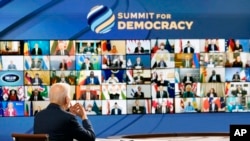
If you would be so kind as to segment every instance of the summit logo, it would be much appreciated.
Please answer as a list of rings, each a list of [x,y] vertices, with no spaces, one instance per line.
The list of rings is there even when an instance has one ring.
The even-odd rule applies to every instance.
[[[100,34],[104,34],[109,32],[114,27],[115,23],[115,15],[114,15],[112,10],[106,6],[102,5],[98,5],[91,8],[91,9],[87,16],[87,18],[88,24],[93,32]]]

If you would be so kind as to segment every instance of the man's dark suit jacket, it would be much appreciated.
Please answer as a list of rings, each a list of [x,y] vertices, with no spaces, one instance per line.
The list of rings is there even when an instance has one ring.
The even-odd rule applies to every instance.
[[[42,51],[41,48],[38,48],[38,52],[37,53],[39,54],[36,54],[36,49],[34,47],[31,52],[31,55],[42,55]]]
[[[157,93],[156,97],[159,98],[164,98],[168,98],[168,93],[165,91],[163,91],[163,93],[162,97],[161,96],[160,91],[157,91]]]
[[[217,104],[215,104],[214,111],[213,111],[212,106],[212,104],[210,104],[209,108],[209,112],[213,112],[218,112],[218,108]]]
[[[93,77],[94,86],[95,85],[99,85],[100,83],[98,77]],[[91,77],[87,77],[85,81],[85,83],[86,85],[91,84]]]
[[[143,84],[144,82],[144,77],[142,76],[140,76],[140,83],[139,81],[139,77],[137,76],[135,76],[134,79],[135,83],[139,84]]]
[[[187,76],[184,76],[183,83],[190,83],[185,81],[187,81]],[[190,76],[189,78],[189,82],[190,80],[192,84],[194,81],[192,76]]]
[[[141,92],[140,96],[138,92],[135,92],[134,97],[135,98],[144,98],[144,92]]]
[[[141,61],[138,65],[137,61],[133,66],[135,68],[138,66],[142,67],[141,68],[142,70],[143,66],[143,63]]]
[[[221,82],[221,78],[220,75],[216,74],[216,78],[215,82]],[[214,82],[212,78],[213,78],[213,75],[211,75],[209,79],[209,82]]]
[[[236,82],[240,82],[240,75],[238,74],[234,74],[232,78],[232,81]]]
[[[213,93],[213,97],[217,97],[217,93]],[[210,94],[212,93],[207,93],[207,97],[210,97]]]
[[[208,46],[208,52],[213,51],[218,51],[218,46],[214,44],[213,47],[214,45],[214,50],[212,50],[212,45],[210,43]]]
[[[81,70],[87,70],[87,68],[86,63],[82,63]],[[93,70],[94,68],[92,63],[89,63],[88,70]]]
[[[38,78],[38,84],[36,85],[42,85],[43,82],[41,78]],[[32,81],[33,86],[36,82],[34,77],[32,80]]]
[[[132,113],[135,114],[145,114],[146,113],[145,108],[144,106],[139,106],[139,109],[136,108],[136,106],[133,106],[132,109]]]
[[[64,70],[67,70],[68,69],[67,64],[68,63],[64,63]],[[63,63],[61,62],[59,66],[59,69],[62,69],[63,67]]]
[[[114,107],[111,111],[111,115],[115,115],[115,109]],[[122,112],[121,109],[118,108],[118,112],[117,115],[121,115]]]
[[[49,136],[49,140],[52,141],[71,141],[74,139],[76,139],[80,141],[94,141],[95,139],[95,134],[91,124],[89,120],[83,120],[82,123],[83,127],[79,124],[75,116],[72,114],[66,111],[62,110],[59,106],[59,105],[51,103],[52,104],[49,104],[47,108],[37,113],[37,114],[34,119],[34,134],[48,134]]]
[[[37,101],[43,101],[44,100],[39,91],[39,94],[37,96]],[[29,101],[34,101],[35,99],[35,95],[33,93],[35,92],[32,92],[32,94],[29,99]]]
[[[188,47],[185,47],[184,49],[184,53],[194,53],[194,48],[192,47],[190,47],[190,52],[188,52]]]
[[[136,47],[134,51],[134,53],[139,53],[139,47]],[[140,53],[144,53],[144,48],[142,46],[141,49]]]

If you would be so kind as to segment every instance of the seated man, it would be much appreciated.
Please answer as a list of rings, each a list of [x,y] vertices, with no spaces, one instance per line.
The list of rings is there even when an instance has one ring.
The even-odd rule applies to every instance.
[[[146,112],[145,107],[140,105],[140,101],[139,100],[135,100],[135,104],[132,108],[132,113],[135,114],[145,114]]]
[[[184,75],[183,82],[184,83],[193,83],[194,82],[193,78],[190,73],[187,73],[185,77]]]
[[[137,76],[134,77],[134,80],[136,84],[144,84],[144,77],[140,75],[142,74],[139,72],[137,72]]]
[[[209,79],[209,82],[221,82],[221,78],[219,74],[218,73],[217,75],[215,70],[212,70],[212,74]]]
[[[163,89],[165,88],[163,86],[159,86],[159,88],[156,94],[156,98],[168,98],[169,96],[167,91]]]
[[[138,42],[137,45],[137,47],[135,47],[134,53],[144,53],[144,49],[141,45],[141,42]]]
[[[133,65],[134,67],[134,69],[142,69],[143,68],[143,64],[140,57],[137,57],[136,60],[135,64]]]
[[[42,55],[42,50],[39,46],[38,43],[35,43],[34,47],[31,52],[31,55]]]
[[[29,99],[29,101],[43,101],[44,99],[41,94],[39,90],[38,89],[34,89],[32,92],[32,94]]]
[[[72,139],[80,140],[95,141],[95,134],[91,124],[89,120],[88,119],[86,112],[84,108],[81,104],[77,103],[75,105],[71,106],[70,101],[70,87],[68,84],[62,83],[56,83],[51,86],[49,93],[50,104],[47,107],[47,108],[37,113],[34,120],[34,134],[48,134],[49,136],[49,140],[65,141],[74,140]],[[79,124],[75,115],[79,116],[82,120],[82,126]],[[68,112],[67,113],[68,107],[70,112]]]
[[[184,111],[187,112],[195,112],[195,110],[193,106],[192,107],[191,102],[188,102],[188,105],[185,107]]]
[[[134,98],[144,98],[144,92],[142,92],[141,88],[142,90],[141,86],[138,86],[137,90],[134,94]]]
[[[32,60],[31,69],[32,70],[42,70],[42,63],[40,59],[39,58],[35,58]]]
[[[237,72],[233,75],[232,80],[234,82],[240,82],[240,77],[239,72]]]
[[[93,70],[94,68],[92,63],[91,63],[89,58],[87,56],[82,64],[81,69],[82,70]]]
[[[109,78],[108,77],[107,83],[112,83],[110,84],[114,83],[118,83],[119,81],[119,80],[115,75],[113,72]]]
[[[93,54],[94,52],[94,47],[92,47],[90,42],[88,42],[86,47],[84,47],[83,53],[86,54]]]
[[[242,88],[242,85],[237,85],[237,86],[236,90],[232,91],[232,94],[236,97],[242,97],[246,95],[247,95],[247,91]]]
[[[97,76],[95,76],[93,71],[91,71],[90,74],[91,75],[87,77],[85,81],[86,86],[87,85],[91,84],[92,85],[100,85],[100,84],[99,80]]]
[[[111,111],[111,115],[121,115],[122,114],[122,110],[117,103],[116,101],[114,105],[114,106]]]
[[[187,41],[186,47],[184,47],[184,53],[194,53],[194,48],[191,46],[190,41]]]
[[[238,67],[242,68],[243,66],[243,62],[241,61],[241,57],[239,56],[238,55],[232,65],[232,67]]]
[[[182,67],[186,68],[190,68],[194,67],[193,62],[190,56],[186,55],[183,61],[182,62],[181,68]]]
[[[59,50],[56,51],[56,55],[69,55],[69,51],[67,50],[66,49],[66,41],[58,41],[58,44]]]
[[[34,78],[32,80],[32,85],[42,85],[43,83],[42,79],[40,78],[38,73],[36,73]]]
[[[17,69],[15,64],[14,64],[12,60],[11,60],[9,65],[8,66],[8,70],[16,70]]]

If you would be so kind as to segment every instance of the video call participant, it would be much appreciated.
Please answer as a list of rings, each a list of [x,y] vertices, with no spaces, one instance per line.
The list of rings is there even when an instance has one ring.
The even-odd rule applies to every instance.
[[[95,134],[92,126],[87,116],[86,111],[82,105],[78,103],[72,106],[70,103],[70,87],[68,84],[62,83],[56,83],[51,86],[49,93],[50,104],[48,105],[46,109],[43,110],[38,113],[37,114],[34,119],[34,134],[49,134],[49,140],[53,140],[62,141],[64,140],[71,141],[74,139],[78,140],[95,141]],[[82,127],[78,122],[76,116],[80,117],[82,120]],[[70,112],[67,112],[68,107]]]
[[[95,76],[93,71],[91,71],[90,74],[91,75],[87,77],[85,81],[85,84],[87,85],[91,84],[89,85],[100,85],[100,84],[99,80],[97,76]]]
[[[210,103],[209,108],[209,112],[218,112],[219,109],[217,104],[216,104],[215,100],[212,100]]]
[[[96,100],[97,98],[97,96],[93,93],[94,92],[90,90],[90,86],[86,86],[86,89],[82,94],[79,100]]]
[[[42,85],[43,83],[42,79],[40,78],[38,73],[36,73],[34,78],[32,80],[32,84],[35,85]]]
[[[144,77],[140,75],[142,74],[139,72],[137,72],[137,76],[134,77],[135,84],[144,84]]]
[[[214,88],[211,88],[209,92],[207,93],[207,97],[217,97],[217,93],[216,93]]]
[[[42,63],[40,59],[39,58],[35,58],[32,60],[31,69],[32,70],[42,70]]]
[[[68,70],[68,66],[66,60],[64,58],[61,63],[60,61],[59,68],[61,71]]]
[[[91,63],[89,58],[87,56],[82,64],[81,69],[82,70],[93,70],[94,68],[92,63]]]
[[[216,71],[214,70],[212,70],[212,74],[209,78],[209,82],[221,82],[221,79],[220,74],[216,74]]]
[[[194,81],[194,80],[190,73],[187,73],[185,77],[184,75],[183,82],[184,83],[193,83]]]
[[[134,53],[144,53],[144,49],[141,45],[141,42],[138,42],[137,45],[137,47],[135,47]]]
[[[240,82],[240,77],[239,72],[237,72],[233,75],[232,80],[234,82]]]
[[[243,50],[243,49],[242,45],[241,45],[239,40],[235,40],[237,41],[234,43],[236,43],[234,48],[234,52],[242,52]]]
[[[14,64],[12,60],[11,60],[9,65],[8,66],[8,70],[17,70],[17,68],[15,64]]]
[[[165,91],[163,86],[159,86],[159,88],[156,94],[156,98],[166,98],[170,97],[168,96],[168,92],[166,90]]]
[[[17,90],[12,89],[12,90],[9,91],[9,95],[7,101],[19,101],[18,95],[17,94]]]
[[[84,47],[83,53],[86,54],[93,54],[94,52],[94,47],[92,47],[90,42],[88,42],[86,47]]]
[[[157,107],[156,112],[157,113],[165,114],[166,113],[170,113],[171,112],[170,108],[167,104],[166,100],[163,100],[161,104]]]
[[[118,104],[117,103],[116,101],[114,105],[114,106],[111,111],[111,115],[121,115],[122,114],[122,110],[120,109]]]
[[[214,40],[212,40],[210,44],[208,46],[208,52],[214,52],[219,50],[219,47],[216,45]]]
[[[117,99],[118,100],[120,96],[120,94],[118,92],[116,85],[113,84],[110,90],[109,91],[109,96],[111,100],[113,99]]]
[[[34,89],[32,92],[31,97],[30,95],[29,101],[43,101],[44,99],[41,94],[41,93],[38,89]]]
[[[140,85],[139,87],[138,85],[137,90],[134,94],[134,98],[144,98],[144,92],[142,92],[142,89]]]
[[[195,97],[194,93],[191,91],[192,87],[191,85],[186,85],[186,88],[184,93],[183,94],[183,98],[191,98]]]
[[[193,66],[192,60],[190,56],[186,55],[184,60],[182,62],[182,66],[180,67],[188,68],[192,68]]]
[[[240,56],[237,56],[235,60],[232,65],[232,67],[241,67],[242,69],[243,65],[243,64],[241,60]]]
[[[31,52],[31,55],[42,55],[42,50],[37,43],[34,45],[34,47]]]
[[[184,53],[194,53],[194,49],[191,45],[190,41],[187,41],[186,47],[184,47]]]
[[[156,53],[168,53],[170,52],[166,49],[165,48],[165,44],[163,43],[161,43],[158,50],[157,49]]]
[[[9,117],[17,116],[17,112],[15,108],[14,109],[14,104],[12,102],[8,102],[7,107],[4,112],[4,116]]]
[[[140,105],[140,101],[139,100],[135,100],[135,104],[132,108],[132,113],[135,114],[145,114],[146,112],[145,107]]]
[[[118,83],[119,81],[119,80],[115,75],[113,72],[109,78],[108,77],[107,83],[113,84],[114,83]]]
[[[64,41],[58,41],[58,44],[59,50],[57,50],[56,55],[69,55],[68,49],[67,51],[66,48],[66,42]]]
[[[243,89],[241,85],[237,85],[236,91],[235,89],[232,93],[235,97],[242,97],[246,95],[247,93],[247,91]]]
[[[137,57],[136,60],[135,64],[133,65],[134,67],[134,69],[142,69],[144,65],[143,64],[140,57]]]
[[[192,107],[191,102],[188,102],[188,104],[185,108],[184,111],[187,112],[194,112],[195,110],[193,106]]]

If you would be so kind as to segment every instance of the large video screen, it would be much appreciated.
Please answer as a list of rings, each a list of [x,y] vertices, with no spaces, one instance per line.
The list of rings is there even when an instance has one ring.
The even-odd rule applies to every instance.
[[[12,41],[0,41],[0,116],[33,116],[42,109],[46,108],[49,103],[49,92],[51,85],[58,82],[67,83],[71,86],[71,93],[72,103],[80,102],[85,108],[88,115],[109,115],[132,114],[171,114],[175,113],[234,112],[250,112],[250,39],[151,39],[149,40],[34,40]]]

